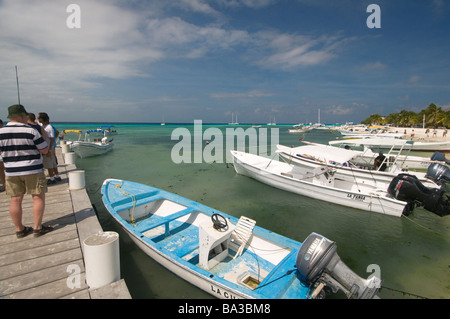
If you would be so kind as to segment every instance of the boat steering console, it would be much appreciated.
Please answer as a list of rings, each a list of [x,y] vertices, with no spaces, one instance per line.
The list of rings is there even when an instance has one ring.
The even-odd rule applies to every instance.
[[[216,213],[211,216],[211,221],[212,219],[214,229],[219,230],[228,228],[228,223],[226,219],[221,215]]]

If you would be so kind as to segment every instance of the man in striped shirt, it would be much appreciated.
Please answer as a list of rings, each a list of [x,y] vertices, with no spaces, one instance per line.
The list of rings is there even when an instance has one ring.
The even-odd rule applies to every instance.
[[[16,230],[16,236],[20,238],[25,236],[33,230],[35,237],[45,234],[53,228],[41,225],[45,208],[45,194],[47,190],[46,180],[44,172],[44,168],[41,154],[46,154],[48,151],[48,145],[37,130],[27,125],[27,113],[24,107],[18,103],[8,108],[10,122],[0,130],[0,151],[4,162],[6,179],[6,193],[11,196],[10,209],[10,215],[15,226]],[[33,212],[34,224],[33,228],[24,226],[22,222],[22,202],[25,194],[31,194],[33,198]]]

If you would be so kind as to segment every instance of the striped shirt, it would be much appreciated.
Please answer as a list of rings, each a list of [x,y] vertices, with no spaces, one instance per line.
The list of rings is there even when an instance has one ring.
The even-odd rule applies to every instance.
[[[28,175],[43,172],[44,168],[40,151],[39,150],[46,148],[48,145],[39,132],[26,124],[15,122],[8,122],[6,126],[0,129],[0,150],[4,163],[6,176],[15,176]]]

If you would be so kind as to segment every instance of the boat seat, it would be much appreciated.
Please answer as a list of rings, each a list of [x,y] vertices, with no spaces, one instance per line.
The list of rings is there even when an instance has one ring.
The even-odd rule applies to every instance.
[[[231,238],[230,243],[231,243],[239,247],[234,257],[234,259],[241,255],[253,232],[253,229],[256,223],[257,222],[253,220],[242,215],[235,228],[231,234]]]
[[[194,207],[189,207],[187,208],[179,211],[175,213],[169,215],[165,217],[160,217],[159,215],[159,218],[155,220],[151,218],[143,221],[136,226],[136,228],[139,232],[143,233],[154,228],[164,225],[166,226],[166,234],[168,234],[169,225],[168,225],[170,222],[189,214],[195,211]]]
[[[296,274],[296,272],[291,270],[296,269],[296,261],[298,250],[292,250],[289,254],[285,256],[281,262],[264,278],[257,288],[262,295],[267,295],[267,298],[281,298],[286,292],[286,288],[291,286],[287,283],[291,282]],[[294,297],[295,299],[295,292]]]

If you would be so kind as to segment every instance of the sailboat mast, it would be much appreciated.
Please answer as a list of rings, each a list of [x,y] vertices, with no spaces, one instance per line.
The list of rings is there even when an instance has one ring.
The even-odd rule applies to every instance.
[[[18,73],[17,66],[15,66],[16,76],[17,91],[18,97],[18,103],[20,106],[20,93],[19,84]]]

